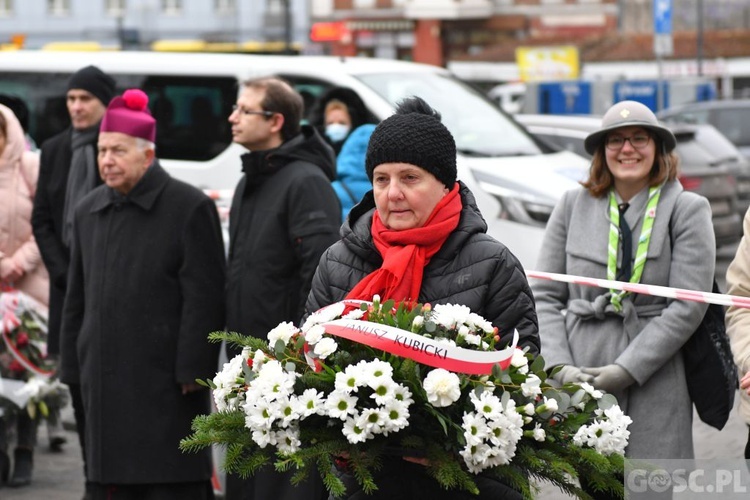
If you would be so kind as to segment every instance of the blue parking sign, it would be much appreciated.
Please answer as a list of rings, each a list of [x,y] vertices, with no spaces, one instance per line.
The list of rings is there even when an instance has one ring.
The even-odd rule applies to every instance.
[[[658,35],[660,34],[665,35],[671,35],[672,31],[672,0],[653,0],[654,22],[654,33]]]

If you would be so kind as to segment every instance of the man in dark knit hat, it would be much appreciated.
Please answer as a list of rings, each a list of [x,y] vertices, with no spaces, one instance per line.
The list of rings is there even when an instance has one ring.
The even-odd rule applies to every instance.
[[[56,356],[60,353],[59,333],[69,260],[69,241],[73,210],[79,200],[101,182],[97,172],[96,157],[96,148],[99,126],[107,105],[115,93],[115,80],[95,66],[86,66],[72,75],[67,86],[66,102],[71,121],[71,127],[45,141],[41,148],[40,170],[32,217],[33,232],[50,277],[48,351],[50,356]],[[86,466],[84,439],[85,419],[78,386],[72,385],[70,391],[84,459],[84,470]],[[58,448],[62,443],[52,443],[53,449]]]
[[[221,227],[215,203],[200,190],[170,176],[155,157],[156,122],[149,112],[147,94],[132,88],[111,101],[101,122],[97,147],[99,173],[104,182],[83,198],[74,211],[69,279],[62,318],[60,376],[64,383],[80,385],[86,416],[87,478],[93,500],[157,499],[162,500],[204,500],[213,499],[211,455],[208,449],[198,453],[183,453],[179,448],[180,440],[190,434],[194,417],[210,413],[210,393],[194,381],[212,377],[216,372],[220,345],[207,342],[208,333],[224,328],[223,299],[225,264]]]

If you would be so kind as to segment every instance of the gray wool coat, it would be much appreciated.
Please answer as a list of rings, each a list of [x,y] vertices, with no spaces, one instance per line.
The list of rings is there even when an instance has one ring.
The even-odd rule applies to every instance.
[[[566,364],[582,367],[597,367],[615,363],[626,369],[637,382],[616,395],[623,410],[633,419],[627,456],[634,458],[693,458],[692,403],[688,395],[683,361],[680,349],[699,324],[707,305],[633,293],[624,299],[622,313],[615,312],[609,302],[606,289],[542,280],[531,280],[536,301],[543,355],[549,367]],[[678,181],[671,181],[664,186],[658,205],[646,262],[640,283],[711,292],[715,267],[715,242],[708,200],[693,193],[684,192]],[[604,279],[606,275],[609,226],[609,197],[595,198],[581,187],[566,193],[551,215],[536,270]],[[633,232],[633,257],[635,252],[649,190],[645,189],[631,200],[625,217]]]

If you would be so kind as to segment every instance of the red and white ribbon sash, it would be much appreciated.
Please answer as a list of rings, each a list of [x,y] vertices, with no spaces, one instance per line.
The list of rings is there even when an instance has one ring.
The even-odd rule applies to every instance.
[[[475,375],[486,375],[491,374],[493,367],[499,364],[502,369],[507,369],[518,342],[518,332],[514,331],[513,343],[503,350],[483,351],[473,350],[450,345],[398,328],[360,320],[338,319],[322,324],[326,333],[356,342],[433,367],[445,369],[454,372]]]
[[[689,301],[739,307],[744,308],[750,308],[750,297],[737,296],[661,286],[636,283],[629,283],[618,281],[592,278],[573,275],[526,270],[527,277],[609,289],[622,290],[635,293]]]

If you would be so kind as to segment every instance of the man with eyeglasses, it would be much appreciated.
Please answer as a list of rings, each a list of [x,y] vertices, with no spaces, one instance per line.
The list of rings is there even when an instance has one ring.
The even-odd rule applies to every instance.
[[[282,322],[300,323],[313,276],[323,251],[337,240],[341,217],[340,203],[330,182],[335,178],[336,166],[333,150],[311,126],[300,126],[303,112],[303,98],[286,82],[277,78],[262,78],[245,82],[230,117],[233,141],[250,150],[241,157],[243,175],[236,189],[230,213],[230,231],[226,299],[227,330],[265,339],[268,332]],[[319,477],[311,478],[294,488],[290,482],[291,474],[276,473],[271,465],[246,481],[233,474],[227,477],[226,500],[282,499],[323,499],[324,489]],[[230,358],[239,352],[228,349]]]

